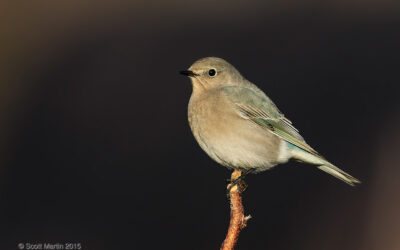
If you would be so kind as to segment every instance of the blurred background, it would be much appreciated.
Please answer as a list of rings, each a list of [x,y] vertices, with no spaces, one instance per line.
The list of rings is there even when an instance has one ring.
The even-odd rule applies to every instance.
[[[44,1],[7,1],[0,4],[0,249],[18,249],[18,243],[82,243],[82,249],[218,249],[225,236],[229,220],[229,206],[225,194],[230,171],[217,165],[200,149],[192,135],[187,122],[187,106],[191,91],[190,80],[178,74],[179,70],[188,68],[195,60],[207,56],[217,56],[228,60],[248,79],[265,91],[300,131],[306,140],[328,159],[363,182],[360,186],[353,188],[313,167],[294,162],[247,178],[249,187],[244,194],[245,212],[254,216],[240,236],[237,249],[316,249],[400,250],[400,110],[399,92],[400,36],[400,4],[379,0],[351,1],[196,1]]]

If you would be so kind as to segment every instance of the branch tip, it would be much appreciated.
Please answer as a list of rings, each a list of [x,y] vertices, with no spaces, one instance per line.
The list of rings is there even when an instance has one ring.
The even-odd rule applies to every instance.
[[[230,223],[226,237],[221,247],[221,250],[232,250],[236,244],[241,230],[247,226],[247,221],[252,217],[249,215],[244,217],[244,211],[241,194],[239,190],[239,184],[235,184],[229,191],[230,203],[231,212],[230,213],[231,217],[230,219]],[[229,188],[233,181],[241,176],[242,172],[239,170],[235,170],[231,176],[231,182],[227,188]]]

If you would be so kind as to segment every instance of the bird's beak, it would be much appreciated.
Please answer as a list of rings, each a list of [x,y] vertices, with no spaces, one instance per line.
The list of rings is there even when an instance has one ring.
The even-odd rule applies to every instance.
[[[179,72],[181,73],[180,74],[191,77],[192,77],[199,75],[193,72],[194,71],[187,70],[183,70]]]

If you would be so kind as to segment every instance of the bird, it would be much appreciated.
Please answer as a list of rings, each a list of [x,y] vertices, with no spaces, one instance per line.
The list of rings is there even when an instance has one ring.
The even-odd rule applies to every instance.
[[[310,164],[352,186],[361,182],[331,163],[309,145],[306,142],[292,123],[277,107],[274,103],[262,90],[242,76],[236,68],[222,58],[214,57],[205,57],[196,61],[186,70],[180,70],[180,74],[190,77],[192,87],[192,92],[188,106],[188,119],[191,130],[200,147],[215,161],[221,165],[234,170],[240,170],[244,173],[256,173],[268,170],[279,164],[287,163],[290,159]]]

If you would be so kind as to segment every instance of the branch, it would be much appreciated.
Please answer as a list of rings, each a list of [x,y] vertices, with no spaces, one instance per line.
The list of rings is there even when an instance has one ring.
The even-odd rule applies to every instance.
[[[242,199],[238,185],[241,184],[236,184],[229,190],[230,204],[231,211],[230,216],[231,216],[230,223],[226,237],[221,247],[221,250],[233,250],[235,245],[237,241],[241,230],[246,227],[248,220],[252,217],[249,215],[244,217],[244,209],[242,203]],[[231,176],[231,182],[236,179],[240,177],[242,173],[240,170],[235,170]]]

